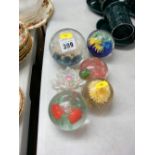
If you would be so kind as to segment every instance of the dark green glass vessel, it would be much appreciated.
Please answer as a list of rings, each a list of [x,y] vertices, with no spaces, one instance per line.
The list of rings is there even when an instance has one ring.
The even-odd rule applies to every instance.
[[[121,46],[126,46],[130,44],[134,43],[135,37],[135,28],[131,21],[130,16],[129,10],[125,2],[122,2],[118,0],[87,0],[87,3],[91,10],[96,13],[103,16],[103,19],[99,20],[96,25],[97,29],[105,30],[110,32],[113,37],[114,38],[116,47]]]

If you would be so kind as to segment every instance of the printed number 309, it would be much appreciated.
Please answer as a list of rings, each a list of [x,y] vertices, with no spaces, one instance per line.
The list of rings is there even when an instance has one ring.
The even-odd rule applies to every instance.
[[[64,49],[68,49],[73,47],[74,46],[73,42],[69,42],[64,44],[63,45]]]

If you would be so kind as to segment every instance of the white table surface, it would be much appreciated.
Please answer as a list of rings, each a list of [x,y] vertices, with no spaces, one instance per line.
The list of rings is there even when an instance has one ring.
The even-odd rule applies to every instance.
[[[23,114],[19,124],[19,143],[20,155],[26,155],[27,143],[28,135],[29,117],[30,111],[30,107],[31,103],[29,94],[30,86],[31,76],[33,63],[34,63],[36,52],[36,33],[35,31],[31,32],[31,33],[33,40],[33,46],[31,51],[23,61],[20,65],[19,68],[19,85],[23,92],[25,97],[25,106]]]
[[[48,109],[49,103],[51,99],[57,92],[52,89],[52,81],[55,77],[55,75],[58,71],[62,69],[53,59],[49,51],[49,45],[50,39],[54,33],[62,28],[70,27],[75,29],[82,33],[86,40],[91,31],[95,30],[95,25],[97,21],[101,18],[90,11],[87,6],[85,0],[69,0],[65,1],[59,0],[54,0],[55,12],[53,17],[48,24],[47,28],[45,44],[43,63],[41,84],[40,103],[39,115],[38,136],[37,155],[134,155],[135,150],[134,147],[134,101],[135,97],[134,96],[135,92],[134,88],[135,68],[134,58],[135,54],[134,49],[129,49],[123,50],[119,49],[114,49],[112,56],[105,60],[109,68],[109,76],[108,78],[112,85],[114,89],[114,93],[113,103],[111,107],[105,111],[100,115],[89,112],[88,117],[90,122],[78,130],[73,132],[65,132],[58,130],[55,126],[51,121],[48,114]]]

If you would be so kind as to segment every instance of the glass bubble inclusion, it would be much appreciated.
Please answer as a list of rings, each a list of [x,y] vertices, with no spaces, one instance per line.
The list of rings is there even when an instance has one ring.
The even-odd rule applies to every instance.
[[[50,102],[49,109],[49,114],[51,119],[53,123],[62,129],[66,131],[70,131],[75,130],[82,126],[85,121],[87,114],[87,107],[84,100],[80,94],[76,92],[72,91],[63,91],[54,96]]]
[[[93,31],[89,36],[87,42],[87,44],[89,51],[93,56],[98,57],[105,57],[111,54],[114,47],[114,41],[111,35],[109,35],[111,34],[107,32],[102,30],[95,30],[97,31]]]
[[[52,54],[52,56],[58,64],[65,66],[69,66],[70,67],[80,63],[82,59],[86,57],[86,54],[85,54],[87,50],[86,43],[84,38],[79,32],[75,30],[70,28],[65,28],[67,29],[62,29],[59,31],[55,33],[50,42],[50,50]]]
[[[83,61],[80,66],[80,77],[83,79],[90,79],[101,78],[106,79],[108,72],[108,68],[106,64],[107,63],[105,63],[101,60],[99,58],[95,58],[95,57],[93,58],[89,58]]]

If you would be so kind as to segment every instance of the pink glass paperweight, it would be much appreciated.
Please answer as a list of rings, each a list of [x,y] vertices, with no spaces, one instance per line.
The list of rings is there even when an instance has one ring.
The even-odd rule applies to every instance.
[[[89,58],[83,61],[80,66],[80,77],[83,79],[92,79],[99,78],[106,79],[108,72],[108,68],[106,64],[107,63],[105,63],[101,60],[99,58],[95,58],[95,57],[93,58]]]

